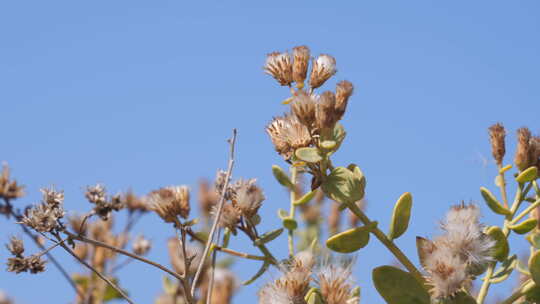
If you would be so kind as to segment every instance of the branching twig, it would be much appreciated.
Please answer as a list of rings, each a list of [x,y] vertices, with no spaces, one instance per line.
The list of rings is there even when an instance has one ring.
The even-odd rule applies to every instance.
[[[213,241],[213,237],[215,233],[223,208],[225,201],[225,194],[226,194],[234,163],[234,152],[237,132],[234,128],[232,137],[229,141],[230,147],[230,155],[228,164],[228,168],[226,173],[224,185],[222,191],[213,223],[200,261],[192,283],[191,292],[191,296],[193,296],[195,292],[195,287],[202,271],[203,265],[211,245]]]

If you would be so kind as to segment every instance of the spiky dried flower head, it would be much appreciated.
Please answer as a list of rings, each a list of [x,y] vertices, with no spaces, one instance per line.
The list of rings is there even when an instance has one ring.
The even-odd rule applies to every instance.
[[[105,186],[102,184],[98,184],[91,186],[87,186],[87,189],[85,193],[85,196],[88,201],[94,204],[99,204],[106,203],[107,199],[107,194]]]
[[[353,94],[353,86],[351,82],[345,80],[337,83],[336,88],[336,94],[335,115],[337,120],[341,119],[346,111],[346,110],[350,96]]]
[[[190,243],[186,243],[185,248],[186,253],[185,258],[182,248],[182,242],[175,238],[170,238],[167,242],[168,251],[172,266],[176,272],[182,275],[186,273],[185,262],[187,262],[190,276],[194,275],[194,274],[197,269],[197,267],[201,260],[203,249],[197,244]]]
[[[21,223],[39,232],[50,232],[59,227],[59,220],[64,217],[65,213],[61,205],[56,206],[47,204],[48,203],[42,203],[42,204],[35,206],[28,210],[21,220]]]
[[[198,198],[199,208],[201,212],[204,217],[209,217],[212,207],[217,204],[219,198],[217,194],[215,189],[211,188],[207,180],[201,180],[199,183],[199,187]]]
[[[277,80],[280,85],[285,86],[290,85],[293,81],[293,68],[291,60],[290,54],[286,52],[275,52],[268,54],[264,68],[265,72],[270,75]]]
[[[317,123],[318,127],[322,130],[327,129],[333,129],[334,126],[338,119],[335,111],[336,99],[334,93],[330,91],[326,91],[320,95],[317,109],[316,114]]]
[[[270,124],[266,127],[266,131],[271,139],[276,151],[286,159],[290,159],[296,149],[309,146],[311,142],[311,137],[309,131],[306,126],[301,123],[294,115],[286,114],[283,116],[274,118]]]
[[[225,200],[229,200],[233,198],[234,194],[234,190],[231,185],[230,182],[232,176],[229,176],[229,180],[227,182],[227,172],[223,171],[221,169],[217,171],[214,185],[218,196],[220,196],[223,192],[224,186],[228,183],[227,189],[225,190],[224,197]]]
[[[236,182],[234,186],[235,190],[235,196],[233,201],[235,204],[241,215],[247,218],[250,218],[256,214],[264,201],[265,197],[261,188],[256,185],[256,179],[251,179],[247,180],[241,179]]]
[[[310,56],[310,49],[306,46],[298,46],[293,48],[293,68],[292,66],[293,79],[297,84],[297,88],[303,88],[305,79],[306,79],[309,62]]]
[[[0,198],[7,200],[16,199],[24,196],[24,186],[18,185],[17,180],[10,180],[10,171],[9,167],[6,163],[2,163],[2,171],[0,175]]]
[[[352,267],[352,263],[324,263],[316,273],[316,280],[321,291],[322,296],[327,304],[337,304],[346,303],[350,297],[353,288]]]
[[[501,123],[497,123],[488,128],[489,132],[492,154],[497,164],[497,165],[501,166],[506,151],[505,148],[505,140],[506,132],[504,127]]]
[[[514,161],[519,170],[522,171],[532,166],[540,166],[540,138],[533,136],[528,128],[521,128],[517,130],[518,136],[518,143]]]
[[[317,102],[312,98],[312,96],[303,91],[298,91],[295,95],[291,104],[291,108],[292,112],[298,120],[301,123],[309,129],[311,129],[315,122]]]
[[[230,203],[225,203],[223,206],[222,212],[218,222],[218,225],[222,228],[228,228],[234,234],[236,234],[236,229],[237,225],[240,221],[241,217],[241,213],[239,209],[238,209]],[[212,217],[216,217],[217,213],[218,206],[213,206],[211,213]]]
[[[123,194],[122,194],[121,198],[122,204],[126,207],[128,211],[132,213],[137,211],[143,213],[149,211],[149,207],[144,199],[138,196],[130,189],[128,191]]]
[[[45,267],[46,261],[42,260],[40,255],[33,255],[25,258],[19,257],[9,258],[7,264],[7,271],[12,272],[18,273],[25,272],[29,272],[35,274],[45,271]]]
[[[165,222],[176,223],[178,215],[179,216],[185,219],[189,216],[190,210],[190,205],[189,201],[190,197],[188,186],[168,186],[152,192],[148,195],[148,200],[153,209]]]
[[[336,73],[336,62],[335,58],[327,54],[323,54],[313,60],[312,65],[312,69],[310,77],[310,84],[311,88],[315,89],[321,86],[331,77]]]
[[[152,245],[151,242],[142,235],[138,235],[135,239],[133,243],[133,252],[138,255],[146,255],[149,251],[150,250]]]
[[[448,298],[454,295],[466,285],[471,280],[466,270],[467,266],[458,256],[453,254],[446,246],[441,248],[435,245],[434,249],[426,261],[427,280],[432,288],[429,290],[434,299]]]
[[[259,304],[294,304],[292,297],[288,294],[287,289],[281,284],[276,284],[273,282],[267,284],[260,289],[258,293],[259,300]]]
[[[10,238],[10,242],[6,245],[6,247],[10,253],[14,256],[18,257],[22,257],[22,255],[24,252],[24,244],[22,240],[22,239],[13,236]]]

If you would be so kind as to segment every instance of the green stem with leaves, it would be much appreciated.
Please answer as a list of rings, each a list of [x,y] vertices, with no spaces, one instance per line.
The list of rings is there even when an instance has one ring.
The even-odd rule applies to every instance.
[[[296,218],[295,217],[295,211],[296,205],[295,207],[294,203],[296,199],[296,191],[297,173],[297,169],[293,164],[290,169],[291,173],[291,180],[293,187],[294,188],[290,190],[290,206],[289,217],[292,219]],[[288,229],[288,242],[289,256],[292,258],[294,255],[294,230],[292,229]]]

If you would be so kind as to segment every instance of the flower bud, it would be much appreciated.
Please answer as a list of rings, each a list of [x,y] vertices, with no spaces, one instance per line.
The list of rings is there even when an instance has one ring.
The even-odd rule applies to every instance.
[[[505,154],[505,138],[506,132],[503,125],[499,123],[496,123],[489,128],[489,132],[491,145],[492,149],[492,155],[496,161],[497,165],[502,166],[502,162]]]

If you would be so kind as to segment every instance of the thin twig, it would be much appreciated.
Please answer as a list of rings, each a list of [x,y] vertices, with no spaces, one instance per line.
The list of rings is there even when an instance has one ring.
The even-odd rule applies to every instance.
[[[70,238],[91,244],[97,246],[109,249],[116,252],[140,261],[153,266],[163,271],[180,280],[184,280],[184,277],[177,273],[158,263],[152,261],[140,256],[121,249],[107,244],[96,240],[90,239],[81,235],[74,234],[66,230],[62,232],[67,234]]]
[[[69,247],[65,245],[63,240],[61,240],[59,236],[56,236],[58,237],[60,246],[64,249],[77,260],[81,263],[86,267],[92,271],[100,278],[108,284],[120,294],[125,300],[131,304],[135,303],[117,286],[111,281],[102,274],[96,269],[85,261],[79,258]]]
[[[225,194],[226,194],[234,163],[234,152],[237,132],[234,128],[232,137],[229,141],[230,147],[230,155],[228,164],[228,168],[226,173],[224,185],[222,191],[218,205],[218,209],[213,222],[204,250],[192,283],[191,292],[191,296],[193,296],[195,292],[195,287],[199,278],[201,274],[204,263],[213,240],[214,235],[222,212],[225,201]]]
[[[214,282],[214,274],[216,261],[217,255],[217,251],[213,250],[212,253],[212,259],[209,271],[209,279],[206,303],[212,303],[211,301],[212,297]],[[220,232],[218,229],[218,233],[217,238],[219,241],[220,237]]]

